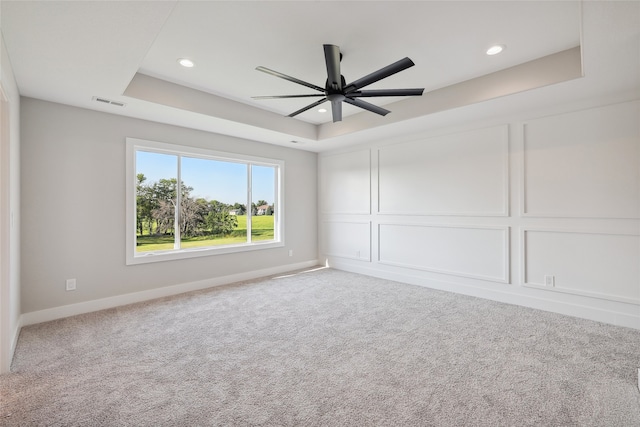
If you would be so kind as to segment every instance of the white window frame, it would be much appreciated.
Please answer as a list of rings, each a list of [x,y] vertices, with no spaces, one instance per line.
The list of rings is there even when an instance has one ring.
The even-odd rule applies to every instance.
[[[284,161],[280,160],[212,150],[127,137],[126,142],[126,264],[131,265],[191,258],[283,247],[284,243]],[[193,157],[251,165],[275,167],[276,171],[276,181],[274,191],[274,240],[251,242],[251,206],[248,201],[252,200],[251,188],[252,184],[251,173],[251,167],[248,167],[247,184],[247,226],[248,242],[237,244],[146,252],[136,252],[136,213],[137,209],[136,202],[137,185],[136,176],[136,151],[143,151],[181,156]]]

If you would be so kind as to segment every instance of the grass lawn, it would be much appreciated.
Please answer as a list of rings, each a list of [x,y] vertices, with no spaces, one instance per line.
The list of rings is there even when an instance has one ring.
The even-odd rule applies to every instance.
[[[246,242],[247,227],[247,219],[246,215],[237,215],[238,225],[234,231],[229,235],[225,236],[206,236],[190,237],[181,239],[181,248],[188,248],[227,245],[237,244]],[[137,243],[136,252],[144,252],[166,250],[171,250],[174,246],[174,237],[162,235],[158,236],[143,236],[137,235]],[[262,215],[252,217],[252,241],[274,240],[274,216]]]

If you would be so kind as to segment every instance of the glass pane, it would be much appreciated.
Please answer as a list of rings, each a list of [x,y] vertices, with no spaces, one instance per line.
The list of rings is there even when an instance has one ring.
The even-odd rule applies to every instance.
[[[257,241],[274,240],[275,196],[276,168],[269,166],[262,166],[252,165],[252,210],[251,235],[252,241]]]
[[[176,187],[177,181],[177,156],[140,151],[136,151],[136,172],[137,182],[136,205],[137,212],[136,217],[136,252],[144,252],[175,249],[174,234],[175,218],[175,208],[177,201]]]
[[[246,243],[247,239],[245,208],[247,197],[247,164],[188,157],[182,157],[181,174],[183,185],[183,189],[181,201],[181,248],[187,248]]]

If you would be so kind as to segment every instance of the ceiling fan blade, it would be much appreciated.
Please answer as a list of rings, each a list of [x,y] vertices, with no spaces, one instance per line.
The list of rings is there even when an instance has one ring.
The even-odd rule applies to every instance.
[[[255,69],[257,70],[277,77],[299,84],[322,92],[326,91],[323,88],[290,76],[284,74],[267,68],[266,67],[259,66]]]
[[[323,99],[317,101],[307,106],[288,115],[288,117],[293,117],[310,109],[327,101],[328,100],[327,98],[323,98]]]
[[[337,122],[342,121],[342,101],[338,99],[333,99],[331,100],[332,108],[332,118],[334,123]]]
[[[254,99],[272,99],[291,98],[295,98],[316,97],[322,97],[326,95],[322,94],[301,94],[299,95],[291,95],[269,96],[255,96],[251,98]]]
[[[349,92],[346,96],[351,98],[358,97],[373,97],[396,96],[420,96],[423,94],[424,88],[414,88],[412,89],[390,89],[368,90],[357,91]]]
[[[406,57],[398,61],[359,79],[349,84],[345,89],[345,94],[359,89],[411,67],[415,65],[412,60]]]
[[[330,88],[336,91],[342,91],[342,81],[340,67],[340,51],[338,46],[325,44],[323,45],[324,49],[328,80],[327,81],[327,88]]]
[[[370,103],[357,99],[345,98],[343,101],[364,109],[383,116],[391,112],[390,111]]]

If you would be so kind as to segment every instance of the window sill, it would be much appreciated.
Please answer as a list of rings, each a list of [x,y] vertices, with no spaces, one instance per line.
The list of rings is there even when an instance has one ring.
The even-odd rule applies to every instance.
[[[281,241],[270,241],[268,242],[213,247],[193,248],[178,250],[151,252],[141,253],[127,256],[126,265],[134,265],[165,261],[169,261],[227,254],[283,247],[284,243]]]

